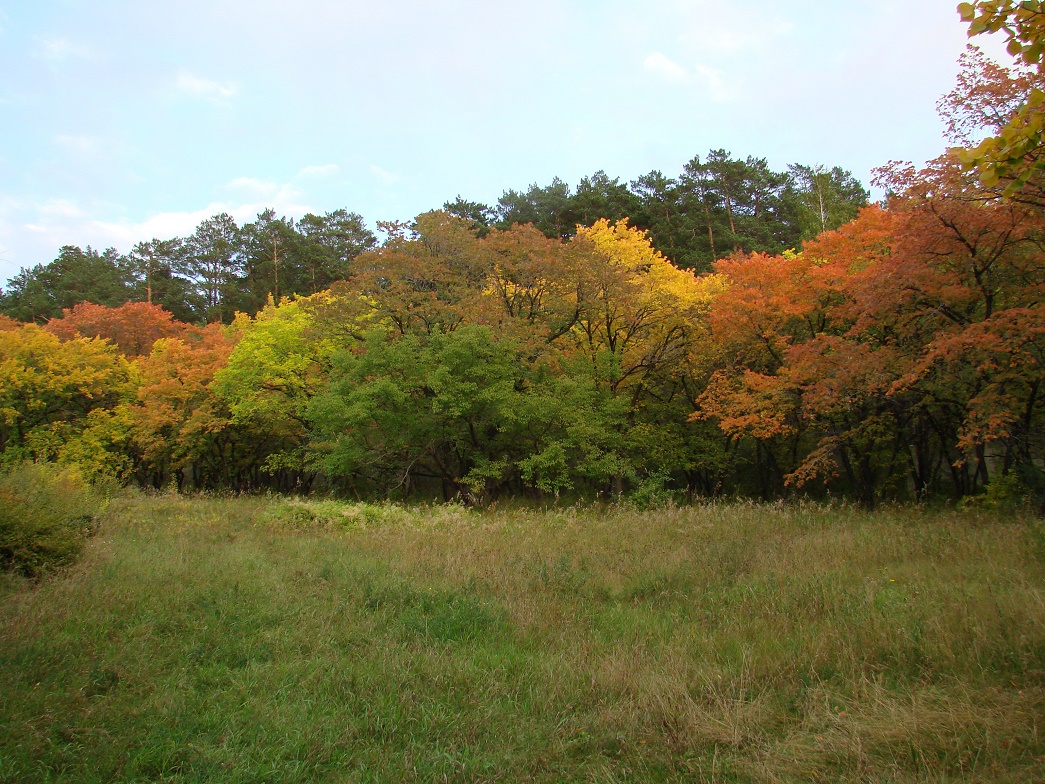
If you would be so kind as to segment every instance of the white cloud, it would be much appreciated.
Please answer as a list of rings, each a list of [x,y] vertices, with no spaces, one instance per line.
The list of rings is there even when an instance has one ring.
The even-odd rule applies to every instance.
[[[690,76],[686,69],[660,52],[653,52],[647,56],[643,62],[643,66],[646,71],[670,82],[686,82]]]
[[[727,85],[722,71],[705,65],[697,65],[694,70],[700,76],[706,87],[709,95],[712,100],[718,102],[726,102],[732,100],[736,97],[736,90],[731,88]]]
[[[298,177],[319,177],[330,176],[336,174],[340,171],[339,165],[331,163],[323,165],[311,165],[303,167],[298,173]]]
[[[194,96],[211,100],[226,100],[236,95],[239,90],[238,85],[232,82],[222,83],[183,71],[178,74],[176,82],[177,89],[184,93]]]
[[[239,177],[224,185],[226,189],[239,194],[243,199],[248,199],[253,203],[264,203],[275,208],[276,204],[287,205],[295,205],[303,195],[299,189],[287,183],[279,183],[248,177]]]
[[[247,177],[240,177],[232,180],[225,185],[226,189],[264,197],[278,191],[280,187],[277,183],[262,180],[257,178]]]
[[[192,211],[159,213],[137,222],[125,220],[115,221],[89,220],[81,230],[89,234],[105,237],[105,244],[117,247],[124,252],[128,252],[135,243],[155,238],[164,239],[190,235],[202,221],[214,215],[228,213],[241,223],[245,211],[219,202],[213,202],[203,209]],[[252,219],[257,212],[247,212],[248,219]]]
[[[72,41],[64,37],[40,39],[39,55],[45,59],[56,62],[62,62],[72,59],[94,59],[96,55],[93,49],[86,45]]]
[[[294,188],[242,178],[237,184],[245,188],[256,187],[256,192],[238,200],[215,201],[198,210],[155,213],[141,220],[122,219],[110,220],[91,219],[89,212],[71,200],[56,199],[41,203],[30,204],[0,198],[0,285],[17,272],[18,267],[50,262],[55,256],[58,248],[69,243],[98,248],[116,247],[122,253],[129,252],[136,243],[156,238],[164,239],[189,236],[203,220],[220,213],[228,213],[241,225],[253,221],[264,209],[273,208],[278,215],[299,218],[314,209],[302,202]]]
[[[388,171],[372,163],[369,168],[370,173],[383,184],[386,185],[392,185],[401,181],[402,179],[401,175]]]
[[[73,201],[66,199],[51,199],[38,206],[36,210],[40,215],[55,218],[82,218],[86,213],[77,205]]]
[[[179,236],[184,237],[192,234],[201,222],[217,214],[227,213],[233,217],[239,225],[251,222],[264,210],[271,207],[280,216],[300,217],[311,211],[306,205],[265,202],[233,204],[214,202],[202,209],[193,211],[160,213],[149,217],[142,221],[90,221],[85,228],[85,232],[107,237],[106,244],[113,245],[126,253],[135,243],[155,238],[166,239]]]

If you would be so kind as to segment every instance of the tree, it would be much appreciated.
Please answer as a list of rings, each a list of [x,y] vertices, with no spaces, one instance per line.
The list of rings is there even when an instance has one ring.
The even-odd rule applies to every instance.
[[[576,225],[576,220],[570,209],[571,188],[556,176],[548,186],[541,187],[533,183],[525,193],[507,190],[498,200],[497,212],[499,219],[497,225],[501,228],[509,228],[513,225],[532,223],[547,236],[558,239],[572,235]]]
[[[486,204],[467,200],[458,195],[454,201],[445,202],[442,209],[449,214],[470,222],[472,227],[480,237],[485,236],[489,227],[493,224],[496,218],[496,212]]]
[[[792,184],[785,190],[784,199],[794,205],[800,230],[800,240],[807,241],[826,231],[833,230],[856,218],[860,208],[867,206],[869,193],[849,172],[837,167],[828,170],[823,165],[809,166],[795,164],[788,167]]]
[[[869,280],[857,307],[868,312],[873,301],[881,303],[878,312],[895,324],[894,330],[918,340],[924,347],[914,368],[897,387],[928,394],[941,402],[955,433],[950,445],[958,492],[970,494],[990,480],[991,465],[1003,475],[1015,470],[1041,485],[1040,448],[1035,435],[1041,413],[1039,388],[1045,379],[1036,358],[1042,351],[1039,308],[1045,288],[1045,267],[1041,259],[1045,216],[1036,205],[997,198],[993,191],[983,189],[953,159],[942,159],[918,174],[906,169],[892,173],[893,180],[906,186],[894,202],[903,217],[896,238],[896,256],[909,262],[882,266],[889,279]]]
[[[134,285],[134,300],[159,305],[183,322],[197,322],[202,320],[202,301],[193,289],[192,283],[184,277],[186,244],[182,239],[159,240],[154,239],[136,244],[123,260]]]
[[[636,215],[632,216],[635,227],[646,229],[655,247],[679,266],[688,267],[681,255],[686,247],[685,237],[686,221],[682,211],[680,190],[676,181],[667,177],[657,169],[630,182],[630,189],[639,199],[639,206]]]
[[[640,205],[639,200],[626,184],[622,184],[618,178],[610,178],[604,171],[600,170],[589,177],[582,178],[571,197],[569,213],[575,223],[584,226],[591,226],[599,220],[607,220],[613,223],[630,218],[638,213]]]
[[[134,394],[133,372],[129,363],[103,340],[78,338],[64,342],[36,325],[30,324],[18,328],[0,331],[0,451],[6,460],[26,458],[47,460],[59,457],[64,447],[82,433],[92,412],[111,409]]]
[[[309,213],[298,222],[297,229],[306,241],[301,249],[303,266],[306,273],[304,282],[296,291],[301,294],[310,293],[314,294],[327,288],[334,282],[347,279],[354,271],[354,260],[362,254],[372,250],[378,245],[374,234],[367,228],[363,219],[359,214],[340,209],[319,216]]]
[[[738,254],[716,262],[715,271],[725,279],[725,290],[712,300],[708,319],[713,347],[705,352],[708,380],[705,387],[697,396],[692,421],[712,420],[729,439],[732,451],[747,450],[754,475],[754,491],[766,500],[785,492],[785,478],[797,465],[804,429],[794,388],[783,376],[791,347],[811,339],[828,328],[827,310],[835,298],[836,277],[830,265],[818,263],[815,255],[787,253],[778,256]]]
[[[493,259],[483,249],[469,222],[440,211],[419,215],[410,230],[410,235],[392,235],[384,247],[357,259],[357,270],[351,289],[358,293],[343,302],[349,310],[344,319],[348,323],[385,323],[403,335],[412,332],[450,332],[463,322],[481,312],[482,286]]]
[[[207,322],[226,321],[231,319],[234,313],[241,280],[244,272],[239,229],[232,217],[225,212],[202,221],[186,244],[185,269],[201,296],[204,317]]]
[[[106,339],[118,349],[126,357],[148,356],[156,340],[183,335],[188,328],[187,324],[175,320],[172,315],[158,306],[142,302],[125,304],[115,308],[84,302],[70,309],[63,309],[61,317],[46,322],[45,329],[65,341],[81,337]]]
[[[996,132],[971,149],[960,151],[958,155],[966,167],[977,170],[983,183],[989,188],[1002,183],[1006,195],[1017,195],[1031,181],[1039,178],[1045,166],[1045,88],[1039,83],[1032,86],[1026,95],[1026,99]],[[969,36],[1001,32],[1007,41],[1007,51],[1040,76],[1045,74],[1045,4],[1039,0],[980,0],[980,2],[959,4],[958,10],[963,20],[969,23]]]
[[[313,397],[326,389],[329,381],[330,357],[339,347],[334,333],[323,334],[316,329],[316,300],[327,299],[325,294],[277,304],[271,302],[253,318],[240,313],[233,326],[240,337],[225,366],[215,372],[213,390],[229,409],[232,423],[265,435],[257,445],[255,460],[285,488],[297,487],[300,480],[311,481],[311,472],[307,471],[305,450],[309,437],[307,410]]]
[[[62,310],[86,302],[110,306],[116,306],[133,299],[132,279],[119,253],[113,247],[100,253],[89,246],[85,250],[71,245],[62,247],[58,257],[49,264],[21,270],[9,283],[7,288],[0,297],[0,312],[24,322],[42,323],[60,314]]]
[[[311,405],[310,418],[319,438],[314,446],[327,473],[351,482],[374,483],[385,492],[409,487],[409,481],[427,477],[441,481],[446,498],[488,489],[492,491],[511,469],[508,458],[516,430],[510,427],[519,371],[510,342],[494,340],[488,328],[470,324],[450,333],[394,335],[381,330],[369,333],[360,349],[344,351],[335,356],[335,372],[330,394],[318,397]]]
[[[218,323],[211,323],[197,333],[156,341],[150,355],[139,360],[140,378],[136,404],[131,409],[135,442],[142,455],[144,477],[158,487],[173,479],[179,487],[249,489],[267,452],[266,440],[269,436],[234,422],[228,406],[215,390],[215,374],[225,366],[238,338],[237,332]]]

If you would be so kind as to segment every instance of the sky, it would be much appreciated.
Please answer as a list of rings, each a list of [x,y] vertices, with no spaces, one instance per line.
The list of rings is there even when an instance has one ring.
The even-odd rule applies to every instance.
[[[295,0],[0,0],[0,283],[24,268],[51,261],[63,244],[129,250],[138,241],[189,235],[201,220],[224,210],[243,224],[268,206],[289,218],[347,208],[368,220],[407,220],[458,196],[493,205],[504,191],[562,179],[572,185],[599,170],[627,182],[655,169],[674,177],[691,158],[722,147],[739,157],[764,157],[778,171],[790,163],[844,167],[868,185],[873,169],[892,160],[924,162],[947,148],[935,105],[954,85],[958,58],[968,41],[953,0],[791,0],[514,0]]]

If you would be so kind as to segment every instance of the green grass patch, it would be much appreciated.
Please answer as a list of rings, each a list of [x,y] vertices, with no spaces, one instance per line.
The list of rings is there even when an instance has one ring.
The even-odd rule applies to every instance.
[[[471,512],[455,506],[411,508],[278,499],[143,497],[115,499],[77,567],[36,584],[8,574],[0,584],[0,782],[391,782],[410,781],[1019,782],[1045,780],[1045,578],[1038,530],[1025,521],[974,511],[887,510],[874,514],[815,506],[714,505]]]

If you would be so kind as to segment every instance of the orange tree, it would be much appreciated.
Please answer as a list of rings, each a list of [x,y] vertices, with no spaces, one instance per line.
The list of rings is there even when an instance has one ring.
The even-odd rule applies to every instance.
[[[156,342],[150,355],[139,360],[140,378],[136,404],[131,407],[135,442],[142,458],[141,480],[160,486],[173,481],[178,487],[247,489],[262,483],[262,464],[272,434],[235,421],[227,403],[216,391],[215,374],[226,365],[239,336],[234,329],[216,323],[182,338],[167,338]]]
[[[148,355],[157,339],[182,335],[189,328],[187,324],[175,320],[173,315],[157,305],[141,302],[129,302],[116,308],[84,302],[63,310],[62,315],[46,322],[45,329],[64,340],[80,337],[95,337],[107,339],[125,356],[132,357]]]

